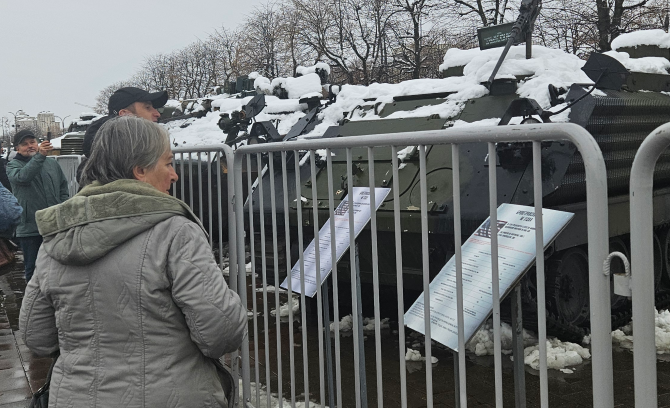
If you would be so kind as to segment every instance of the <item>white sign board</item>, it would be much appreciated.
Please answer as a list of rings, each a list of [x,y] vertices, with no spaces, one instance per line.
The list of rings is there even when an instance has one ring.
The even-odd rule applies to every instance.
[[[332,240],[331,235],[331,222],[335,222],[335,234],[336,256],[338,261],[348,249],[350,242],[349,218],[351,213],[349,209],[349,200],[345,197],[334,211],[334,218],[327,220],[319,232],[319,267],[321,280],[318,285],[322,284],[329,275],[333,266],[331,251]],[[352,187],[353,195],[354,237],[357,237],[371,218],[370,193],[370,188],[364,187]],[[304,268],[305,296],[313,297],[317,292],[317,285],[315,239],[309,245],[305,250],[303,256]],[[292,282],[292,290],[297,293],[301,293],[301,275],[300,264],[298,260],[291,270]],[[383,202],[389,193],[391,188],[375,188],[375,212]],[[288,276],[280,286],[288,290]]]
[[[488,218],[470,237],[462,246],[462,269],[464,320],[464,337],[466,344],[492,312],[493,304],[492,293],[491,230]],[[502,204],[497,211],[499,283],[500,297],[504,297],[531,266],[535,259],[536,250],[535,235],[535,216],[533,207],[508,204]],[[431,338],[458,352],[458,330],[456,276],[456,261],[454,255],[430,284],[430,296]],[[572,213],[543,209],[543,246],[548,246],[573,217]],[[424,296],[422,293],[405,315],[405,325],[425,335]]]

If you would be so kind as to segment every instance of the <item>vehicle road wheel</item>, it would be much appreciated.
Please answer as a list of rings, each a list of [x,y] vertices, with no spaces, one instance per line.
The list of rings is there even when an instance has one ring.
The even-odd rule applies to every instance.
[[[563,319],[568,323],[578,326],[582,326],[588,321],[589,315],[588,257],[585,251],[580,248],[571,248],[559,255],[559,259],[551,263],[546,272],[546,290],[548,301],[548,305],[558,317]]]

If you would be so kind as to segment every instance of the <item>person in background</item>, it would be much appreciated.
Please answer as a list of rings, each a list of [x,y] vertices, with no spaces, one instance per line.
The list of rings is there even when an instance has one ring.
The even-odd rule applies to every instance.
[[[167,131],[157,124],[135,117],[121,117],[108,120],[98,131],[91,155],[82,174],[83,189],[68,202],[37,212],[37,223],[45,241],[39,253],[35,275],[27,286],[20,313],[20,325],[26,346],[39,356],[61,351],[52,373],[49,406],[53,408],[90,406],[159,407],[227,407],[228,399],[215,360],[239,347],[247,331],[247,312],[236,293],[228,287],[214,257],[202,225],[185,203],[166,193],[178,178],[172,166],[172,156]]]
[[[0,182],[4,188],[5,187],[11,193],[12,190],[11,187],[9,180],[7,176],[6,167],[8,163],[8,160],[0,155]],[[0,140],[0,152],[2,148],[2,143]]]
[[[76,180],[80,183],[81,174],[86,161],[91,155],[91,150],[98,129],[109,119],[119,116],[136,116],[156,123],[161,116],[157,109],[163,107],[168,100],[168,92],[164,91],[151,93],[136,87],[125,87],[117,90],[112,94],[108,102],[108,115],[101,118],[92,123],[86,130],[82,147],[83,154],[86,158],[83,159],[77,170]]]
[[[0,237],[13,235],[13,230],[20,222],[23,209],[16,198],[8,189],[1,185],[0,186]]]
[[[54,149],[49,141],[38,143],[34,134],[29,128],[16,133],[13,140],[17,153],[16,157],[7,166],[7,174],[12,190],[23,210],[21,221],[16,230],[16,237],[23,253],[25,270],[25,278],[28,283],[32,277],[39,248],[42,242],[42,237],[39,232],[35,220],[36,211],[64,202],[69,198],[68,182],[61,168],[53,158],[47,158],[48,152]]]

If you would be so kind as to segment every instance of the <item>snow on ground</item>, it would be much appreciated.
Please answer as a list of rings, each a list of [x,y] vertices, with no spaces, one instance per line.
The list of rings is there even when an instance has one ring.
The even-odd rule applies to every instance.
[[[251,389],[250,398],[252,405],[257,408],[274,408],[280,406],[280,402],[276,393],[271,393],[269,397],[269,406],[268,403],[268,399],[267,388],[263,385],[259,386],[253,382],[250,385]],[[297,399],[295,406],[297,408],[315,408],[322,406],[318,403],[310,401],[305,405],[304,396],[295,398]],[[238,401],[243,401],[243,384],[240,378],[238,387],[239,395]],[[281,406],[287,407],[291,406],[291,400],[282,399]],[[259,398],[260,405],[257,404]],[[328,408],[327,404],[324,408]]]
[[[661,355],[670,354],[670,311],[666,310],[659,311],[661,312],[655,311],[655,332],[656,354]],[[634,342],[633,327],[633,321],[631,323],[613,331],[612,336],[613,344],[625,349],[632,350]]]
[[[407,361],[426,361],[425,357],[421,356],[421,354],[418,350],[414,350],[410,348],[407,348],[405,359]],[[438,361],[437,357],[431,356],[431,360],[432,364],[436,364]]]
[[[247,263],[245,267],[245,268],[247,275],[251,274],[252,270],[251,263]],[[222,272],[223,272],[224,276],[229,276],[230,272],[229,266],[228,266],[224,268]]]
[[[353,319],[352,315],[347,315],[342,318],[339,322],[339,332],[349,332],[353,330]],[[375,331],[375,319],[373,318],[363,317],[363,321],[362,323],[364,331]],[[380,320],[380,329],[385,329],[389,328],[389,318],[385,318]],[[335,331],[336,323],[331,321],[330,326],[331,333]]]
[[[564,342],[555,338],[547,338],[547,365],[549,369],[559,370],[565,373],[573,373],[569,367],[578,365],[591,358],[590,351],[586,348],[574,343]],[[478,356],[491,355],[494,353],[493,346],[493,329],[491,319],[473,337],[471,341],[466,345],[467,349]],[[524,345],[524,363],[529,366],[535,369],[539,369],[539,352],[538,339],[531,333],[525,330],[523,331]],[[511,326],[505,323],[501,323],[501,343],[502,353],[508,355],[512,354],[512,333]]]
[[[279,313],[280,317],[285,317],[289,316],[289,309],[292,309],[292,313],[295,315],[299,310],[300,305],[300,301],[298,297],[290,296],[286,304],[281,304],[279,309]],[[272,316],[276,316],[276,309],[274,309],[270,312]]]

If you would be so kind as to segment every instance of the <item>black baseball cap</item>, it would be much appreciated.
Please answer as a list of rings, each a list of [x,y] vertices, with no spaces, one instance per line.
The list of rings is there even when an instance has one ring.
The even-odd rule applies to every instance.
[[[32,130],[26,129],[20,131],[15,134],[13,140],[13,144],[14,146],[18,146],[25,138],[36,138]]]
[[[168,95],[167,91],[160,91],[151,93],[136,87],[124,87],[115,91],[110,98],[108,104],[109,115],[118,115],[119,111],[127,107],[136,102],[151,102],[154,108],[159,108],[165,105],[168,99]]]

